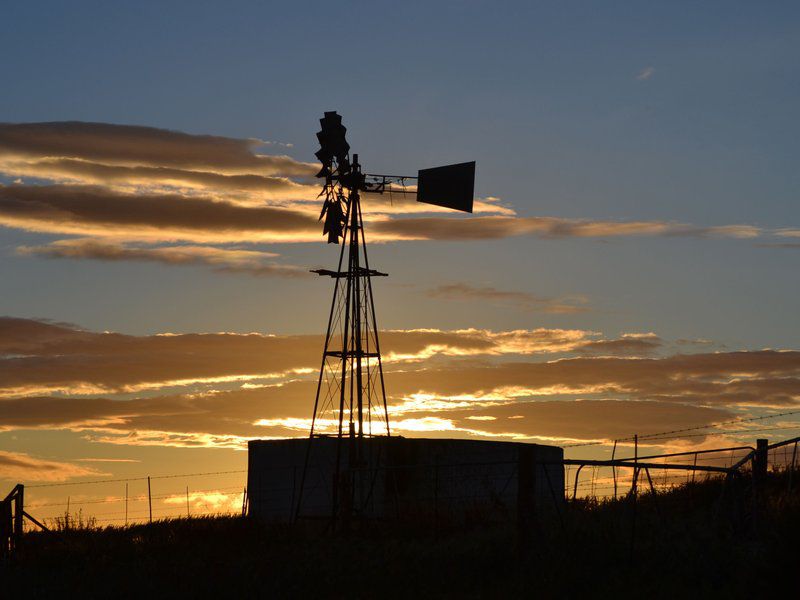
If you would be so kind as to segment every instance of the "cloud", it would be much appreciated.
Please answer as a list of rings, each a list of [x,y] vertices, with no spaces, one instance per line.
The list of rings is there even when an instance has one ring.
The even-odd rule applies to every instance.
[[[655,334],[627,334],[602,346],[591,332],[541,329],[503,332],[416,330],[383,332],[389,412],[398,432],[494,436],[510,439],[535,438],[584,439],[668,430],[728,420],[733,410],[796,407],[800,401],[800,352],[771,350],[705,353],[644,358],[663,342]],[[266,336],[254,334],[195,334],[140,336],[90,332],[63,324],[7,318],[0,320],[0,378],[7,390],[0,400],[0,422],[5,430],[33,428],[84,430],[93,440],[116,444],[242,448],[249,438],[300,436],[307,430],[316,387],[316,368],[322,343],[321,336]],[[544,361],[541,355],[572,352],[578,355]],[[184,391],[170,393],[170,385],[181,385]]]
[[[0,411],[8,428],[43,428],[99,432],[100,438],[90,435],[90,439],[129,445],[164,445],[186,447],[215,447],[242,448],[248,439],[302,436],[308,432],[315,382],[304,381],[266,389],[143,398],[127,401],[104,399],[70,399],[41,397],[0,401]],[[508,438],[603,439],[709,425],[729,420],[735,415],[724,407],[705,407],[682,403],[626,399],[614,400],[589,400],[555,399],[537,401],[511,400],[486,403],[453,403],[449,406],[393,412],[391,419],[395,433],[433,433],[447,431]],[[325,429],[326,423],[318,423],[318,430]],[[84,419],[75,418],[84,412]],[[336,428],[330,420],[330,430]]]
[[[252,242],[274,241],[319,240],[320,234],[317,219],[313,214],[271,207],[249,207],[194,197],[186,197],[174,194],[138,195],[124,194],[97,187],[58,186],[0,186],[0,225],[45,233],[55,233],[102,237],[119,237],[130,240],[158,241],[241,242],[243,233],[248,233]]]
[[[64,399],[40,398],[11,400],[14,411],[3,409],[4,417],[12,416],[8,427],[16,427],[13,413],[30,410],[30,404],[38,404],[39,426],[101,432],[98,438],[91,434],[89,439],[127,445],[164,445],[186,447],[212,447],[243,448],[248,439],[294,437],[305,435],[310,425],[311,400],[316,385],[308,380],[272,388],[177,396],[167,396],[127,401],[107,400],[105,411],[119,414],[117,418],[98,421],[95,416],[82,421],[62,418]],[[454,403],[450,406],[392,412],[393,432],[407,434],[432,434],[445,432],[513,439],[534,438],[568,440],[598,440],[712,425],[730,420],[736,414],[724,407],[708,407],[678,402],[626,399],[606,400],[549,399],[545,401],[511,399],[506,401]],[[335,430],[334,419],[317,424],[319,430]],[[666,438],[679,439],[678,433]],[[85,399],[75,399],[79,406]]]
[[[494,304],[507,305],[526,311],[559,314],[570,314],[588,311],[585,298],[575,296],[559,298],[552,298],[542,297],[527,292],[503,290],[490,286],[476,286],[466,283],[459,283],[443,284],[430,289],[426,292],[429,297],[447,300],[460,300],[489,302]]]
[[[193,189],[231,193],[239,192],[257,194],[260,199],[314,199],[318,192],[318,186],[296,182],[286,177],[267,176],[258,174],[227,175],[202,171],[195,171],[164,167],[104,165],[74,159],[58,158],[42,158],[34,162],[4,159],[0,153],[0,172],[18,177],[24,177],[79,184],[102,185],[113,187],[126,186],[132,187]]]
[[[269,206],[246,206],[202,197],[173,194],[129,194],[91,186],[0,186],[0,225],[43,233],[66,234],[147,242],[241,243],[244,238],[250,243],[319,241],[321,237],[316,209],[303,211]],[[368,224],[371,240],[382,241],[439,239],[444,240],[488,239],[524,235],[535,235],[546,238],[635,236],[639,235],[744,237],[758,235],[757,230],[745,226],[698,228],[685,225],[654,222],[597,222],[547,218],[487,217],[468,218],[383,218]]]
[[[205,243],[241,242],[243,232],[251,242],[297,242],[320,241],[320,229],[315,208],[313,213],[268,206],[254,207],[194,196],[188,197],[177,194],[127,194],[96,187],[55,185],[51,186],[0,186],[0,225],[40,232],[103,237],[115,236],[130,240],[159,241],[181,240]],[[369,225],[374,240],[434,239],[451,240],[501,238],[522,235],[535,235],[548,238],[573,237],[611,237],[644,235],[750,237],[758,235],[758,230],[747,226],[698,228],[685,225],[656,222],[593,222],[563,219],[487,216],[468,218],[402,218],[377,220]]]
[[[590,439],[612,439],[626,437],[636,433],[643,435],[656,432],[708,425],[731,419],[733,414],[727,410],[672,403],[641,401],[595,400],[557,401],[521,402],[471,410],[455,410],[442,413],[440,417],[449,419],[459,429],[477,429],[490,434],[510,434],[509,437],[524,438],[530,437],[583,440]]]
[[[113,458],[81,458],[75,460],[78,462],[107,463],[139,463],[142,461],[135,459]]]
[[[300,267],[272,262],[268,260],[279,256],[274,253],[240,249],[229,249],[206,246],[174,246],[150,248],[132,247],[90,239],[71,239],[57,241],[45,246],[24,246],[17,248],[17,254],[38,256],[48,258],[90,259],[108,261],[132,261],[154,262],[169,265],[195,265],[210,266],[217,271],[233,273],[244,273],[256,276],[274,276],[294,278],[309,276],[309,271]]]
[[[229,242],[244,231],[253,242],[310,242],[319,240],[317,185],[312,179],[318,165],[256,152],[265,141],[185,133],[149,127],[79,122],[0,124],[0,172],[12,178],[29,177],[61,185],[0,187],[0,224],[32,231],[87,236],[114,236],[117,241],[182,241],[207,244]],[[650,221],[623,222],[518,216],[492,196],[476,200],[476,211],[485,215],[471,218],[444,217],[401,218],[397,215],[431,212],[445,214],[444,209],[416,203],[413,196],[373,197],[365,206],[365,214],[375,241],[495,239],[528,234],[547,238],[693,235],[749,238],[763,234],[760,229],[746,225],[699,227],[673,222]]]
[[[204,382],[213,383],[270,379],[277,375],[317,368],[323,341],[322,335],[284,336],[224,333],[139,336],[90,332],[69,325],[6,317],[0,319],[0,381],[6,393],[33,394],[57,390],[74,392],[81,390],[87,393],[123,392]],[[568,351],[595,335],[581,330],[541,329],[497,332],[473,329],[448,331],[434,330],[389,330],[380,334],[386,362],[417,361],[437,356],[498,356],[506,354],[536,354]]]
[[[490,365],[451,365],[445,368],[395,372],[387,374],[387,384],[394,394],[408,397],[415,393],[429,393],[436,399],[503,395],[507,398],[517,398],[560,395],[609,395],[640,400],[652,400],[710,406],[749,406],[784,407],[800,403],[800,352],[762,350],[679,355],[657,358],[621,357],[590,357],[566,358],[544,362],[506,362]]]
[[[0,160],[21,159],[34,160],[60,158],[74,159],[109,165],[166,167],[232,175],[258,173],[265,175],[299,176],[310,177],[319,169],[316,165],[297,161],[289,157],[256,154],[253,150],[267,143],[256,139],[239,139],[207,135],[193,135],[175,131],[138,126],[83,122],[50,122],[40,123],[0,124]]]
[[[504,398],[559,394],[616,394],[642,400],[647,399],[708,405],[784,406],[800,400],[800,352],[770,350],[677,355],[655,358],[639,358],[655,353],[664,343],[656,334],[626,334],[617,339],[604,339],[589,331],[542,329],[491,332],[486,330],[390,330],[381,333],[390,393],[399,401],[418,393],[429,393],[440,398],[494,395]],[[211,385],[279,385],[285,393],[291,379],[315,374],[323,340],[319,335],[289,336],[223,333],[138,336],[84,331],[73,326],[24,319],[2,318],[0,324],[0,376],[6,396],[33,395],[50,392],[94,394],[98,393],[127,394],[139,391]],[[509,362],[507,358],[566,353],[602,355],[565,358],[543,362]],[[92,418],[108,417],[104,404]],[[484,361],[503,358],[497,365]]]
[[[259,154],[257,148],[269,143],[261,140],[190,134],[148,127],[78,122],[0,124],[0,173],[21,183],[23,177],[54,183],[101,186],[133,194],[204,194],[211,199],[260,206],[267,204],[296,209],[310,203],[318,210],[319,185],[314,176],[319,169],[319,164],[301,162],[286,156]],[[413,195],[391,194],[380,196],[372,194],[364,207],[365,214],[384,214],[449,212],[445,209],[417,203]],[[496,198],[476,199],[474,212],[514,215],[513,209],[499,204]]]
[[[39,233],[95,238],[95,242],[63,240],[49,245],[23,248],[21,252],[56,258],[147,261],[173,265],[205,264],[217,271],[289,276],[300,271],[271,262],[218,266],[234,256],[227,250],[163,248],[164,244],[181,243],[207,247],[221,244],[318,243],[322,238],[319,222],[318,184],[313,177],[319,166],[288,157],[259,153],[263,140],[192,134],[149,127],[79,122],[45,123],[0,123],[0,173],[20,183],[24,177],[36,180],[37,185],[0,185],[0,226]],[[363,206],[371,241],[501,239],[518,236],[534,236],[547,239],[670,236],[753,238],[769,233],[747,224],[701,227],[675,222],[653,221],[624,222],[546,217],[521,217],[493,196],[475,199],[475,217],[460,218],[441,208],[416,202],[413,195],[386,195],[379,197],[372,194]],[[452,289],[435,291],[441,297],[481,297],[527,310],[567,313],[585,310],[578,298],[548,300],[490,288]],[[792,229],[782,229],[780,235],[792,236]]]
[[[619,339],[605,340],[596,340],[587,342],[576,348],[576,352],[583,354],[615,355],[628,356],[650,355],[656,352],[663,346],[664,342],[660,337],[653,333],[646,334],[623,334]]]
[[[652,78],[655,72],[655,68],[652,66],[647,66],[640,71],[636,76],[636,79],[640,81],[644,81],[648,80]]]
[[[61,481],[78,477],[107,475],[97,470],[64,462],[36,458],[26,454],[4,451],[0,450],[0,478],[11,480],[38,481]]]
[[[188,501],[193,511],[198,512],[230,512],[235,509],[241,510],[243,491],[228,493],[221,490],[205,490],[203,491],[190,492],[187,494],[176,494],[170,495],[162,500],[164,504],[178,507],[185,508]]]
[[[484,216],[483,217],[457,218],[422,217],[387,220],[371,224],[371,231],[381,239],[424,240],[467,240],[498,239],[517,236],[530,235],[549,239],[570,238],[597,238],[651,236],[724,237],[746,239],[757,237],[763,233],[759,228],[747,225],[701,227],[680,223],[656,221],[633,221],[629,222],[599,221],[545,217],[522,217]]]

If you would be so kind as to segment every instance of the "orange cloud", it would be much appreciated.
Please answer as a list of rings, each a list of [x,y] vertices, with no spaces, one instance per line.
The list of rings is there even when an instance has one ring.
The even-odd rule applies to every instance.
[[[241,511],[243,491],[230,493],[220,490],[206,490],[188,493],[188,501],[191,508],[195,513],[226,513],[235,510]],[[187,503],[187,495],[183,494],[173,494],[162,500],[163,504],[185,508]]]
[[[317,218],[312,214],[271,207],[251,207],[174,194],[136,195],[114,192],[104,188],[81,186],[15,186],[0,186],[0,225],[45,233],[59,233],[107,238],[114,237],[131,240],[158,241],[241,242],[243,233],[247,233],[250,241],[280,241],[317,240],[320,236]]]
[[[139,337],[113,333],[93,333],[72,326],[24,319],[0,318],[0,393],[32,395],[57,391],[72,393],[103,393],[132,391],[207,382],[270,380],[277,375],[293,375],[304,369],[316,370],[323,341],[320,335],[286,336],[229,333],[161,335]],[[498,332],[471,329],[451,331],[429,330],[389,331],[381,334],[387,363],[402,361],[415,361],[436,356],[490,356],[563,352],[572,349],[594,334],[579,330],[544,329]]]
[[[62,481],[77,477],[107,475],[98,470],[69,463],[36,458],[26,454],[4,451],[0,451],[0,478],[11,480],[38,481]]]

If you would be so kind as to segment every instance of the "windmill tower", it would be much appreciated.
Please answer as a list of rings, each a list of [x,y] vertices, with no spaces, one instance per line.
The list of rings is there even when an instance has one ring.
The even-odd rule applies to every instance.
[[[315,400],[311,427],[295,517],[302,516],[303,487],[314,440],[323,437],[333,437],[337,440],[332,492],[333,518],[346,518],[361,513],[369,493],[369,466],[378,464],[369,458],[370,438],[391,435],[378,330],[371,278],[388,276],[370,267],[367,251],[361,202],[364,194],[416,193],[417,201],[472,213],[475,162],[419,170],[417,177],[367,174],[362,172],[358,154],[351,155],[341,118],[336,112],[325,112],[317,137],[322,148],[315,154],[323,165],[316,177],[323,179],[321,220],[328,243],[341,243],[337,270],[318,269],[313,272],[333,279],[334,286]],[[407,180],[416,180],[416,190],[409,192],[406,187]]]

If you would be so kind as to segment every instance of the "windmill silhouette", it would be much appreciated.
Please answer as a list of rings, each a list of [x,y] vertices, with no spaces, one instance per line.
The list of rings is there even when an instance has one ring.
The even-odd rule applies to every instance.
[[[351,154],[341,116],[334,111],[324,113],[317,136],[321,147],[315,154],[323,165],[316,177],[324,179],[322,191],[323,205],[320,217],[328,243],[341,243],[337,270],[319,269],[312,271],[335,280],[317,388],[312,421],[295,516],[301,516],[304,484],[314,440],[320,437],[337,438],[332,497],[333,518],[359,515],[368,496],[367,450],[365,439],[391,435],[378,330],[371,277],[386,277],[386,273],[372,269],[369,264],[361,203],[363,193],[416,194],[417,201],[466,212],[472,213],[475,163],[471,162],[420,170],[417,176],[394,176],[362,173],[358,154]],[[406,181],[416,180],[416,190],[408,191]]]

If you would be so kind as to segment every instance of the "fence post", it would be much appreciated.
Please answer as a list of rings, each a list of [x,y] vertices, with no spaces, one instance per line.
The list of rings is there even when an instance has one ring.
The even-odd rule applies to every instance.
[[[638,462],[638,433],[634,437],[634,460],[633,479],[630,492],[631,514],[631,527],[630,550],[630,560],[633,561],[635,554],[636,526],[637,514],[637,482],[639,473]]]
[[[151,484],[151,480],[149,475],[148,474],[147,479],[148,496],[149,514],[149,522],[152,523],[152,507]]]
[[[768,439],[756,439],[756,449],[753,455],[752,464],[752,525],[754,528],[758,527],[759,515],[762,505],[763,495],[762,488],[767,475],[768,463]]]
[[[795,468],[795,463],[797,455],[797,451],[798,443],[799,442],[795,441],[792,456],[792,460],[789,471],[788,486],[788,490],[791,494],[793,479],[793,475]]]
[[[15,551],[18,551],[21,545],[23,530],[24,498],[24,485],[19,483],[16,487],[17,492],[14,498],[15,509],[14,516],[14,547]]]
[[[757,439],[756,449],[753,461],[753,477],[756,484],[760,484],[766,477],[768,465],[768,439]]]
[[[616,466],[612,464],[612,474],[613,480],[614,498],[616,501],[617,495],[617,481]],[[617,446],[617,441],[615,438],[612,451],[612,463],[615,459],[616,450]]]

